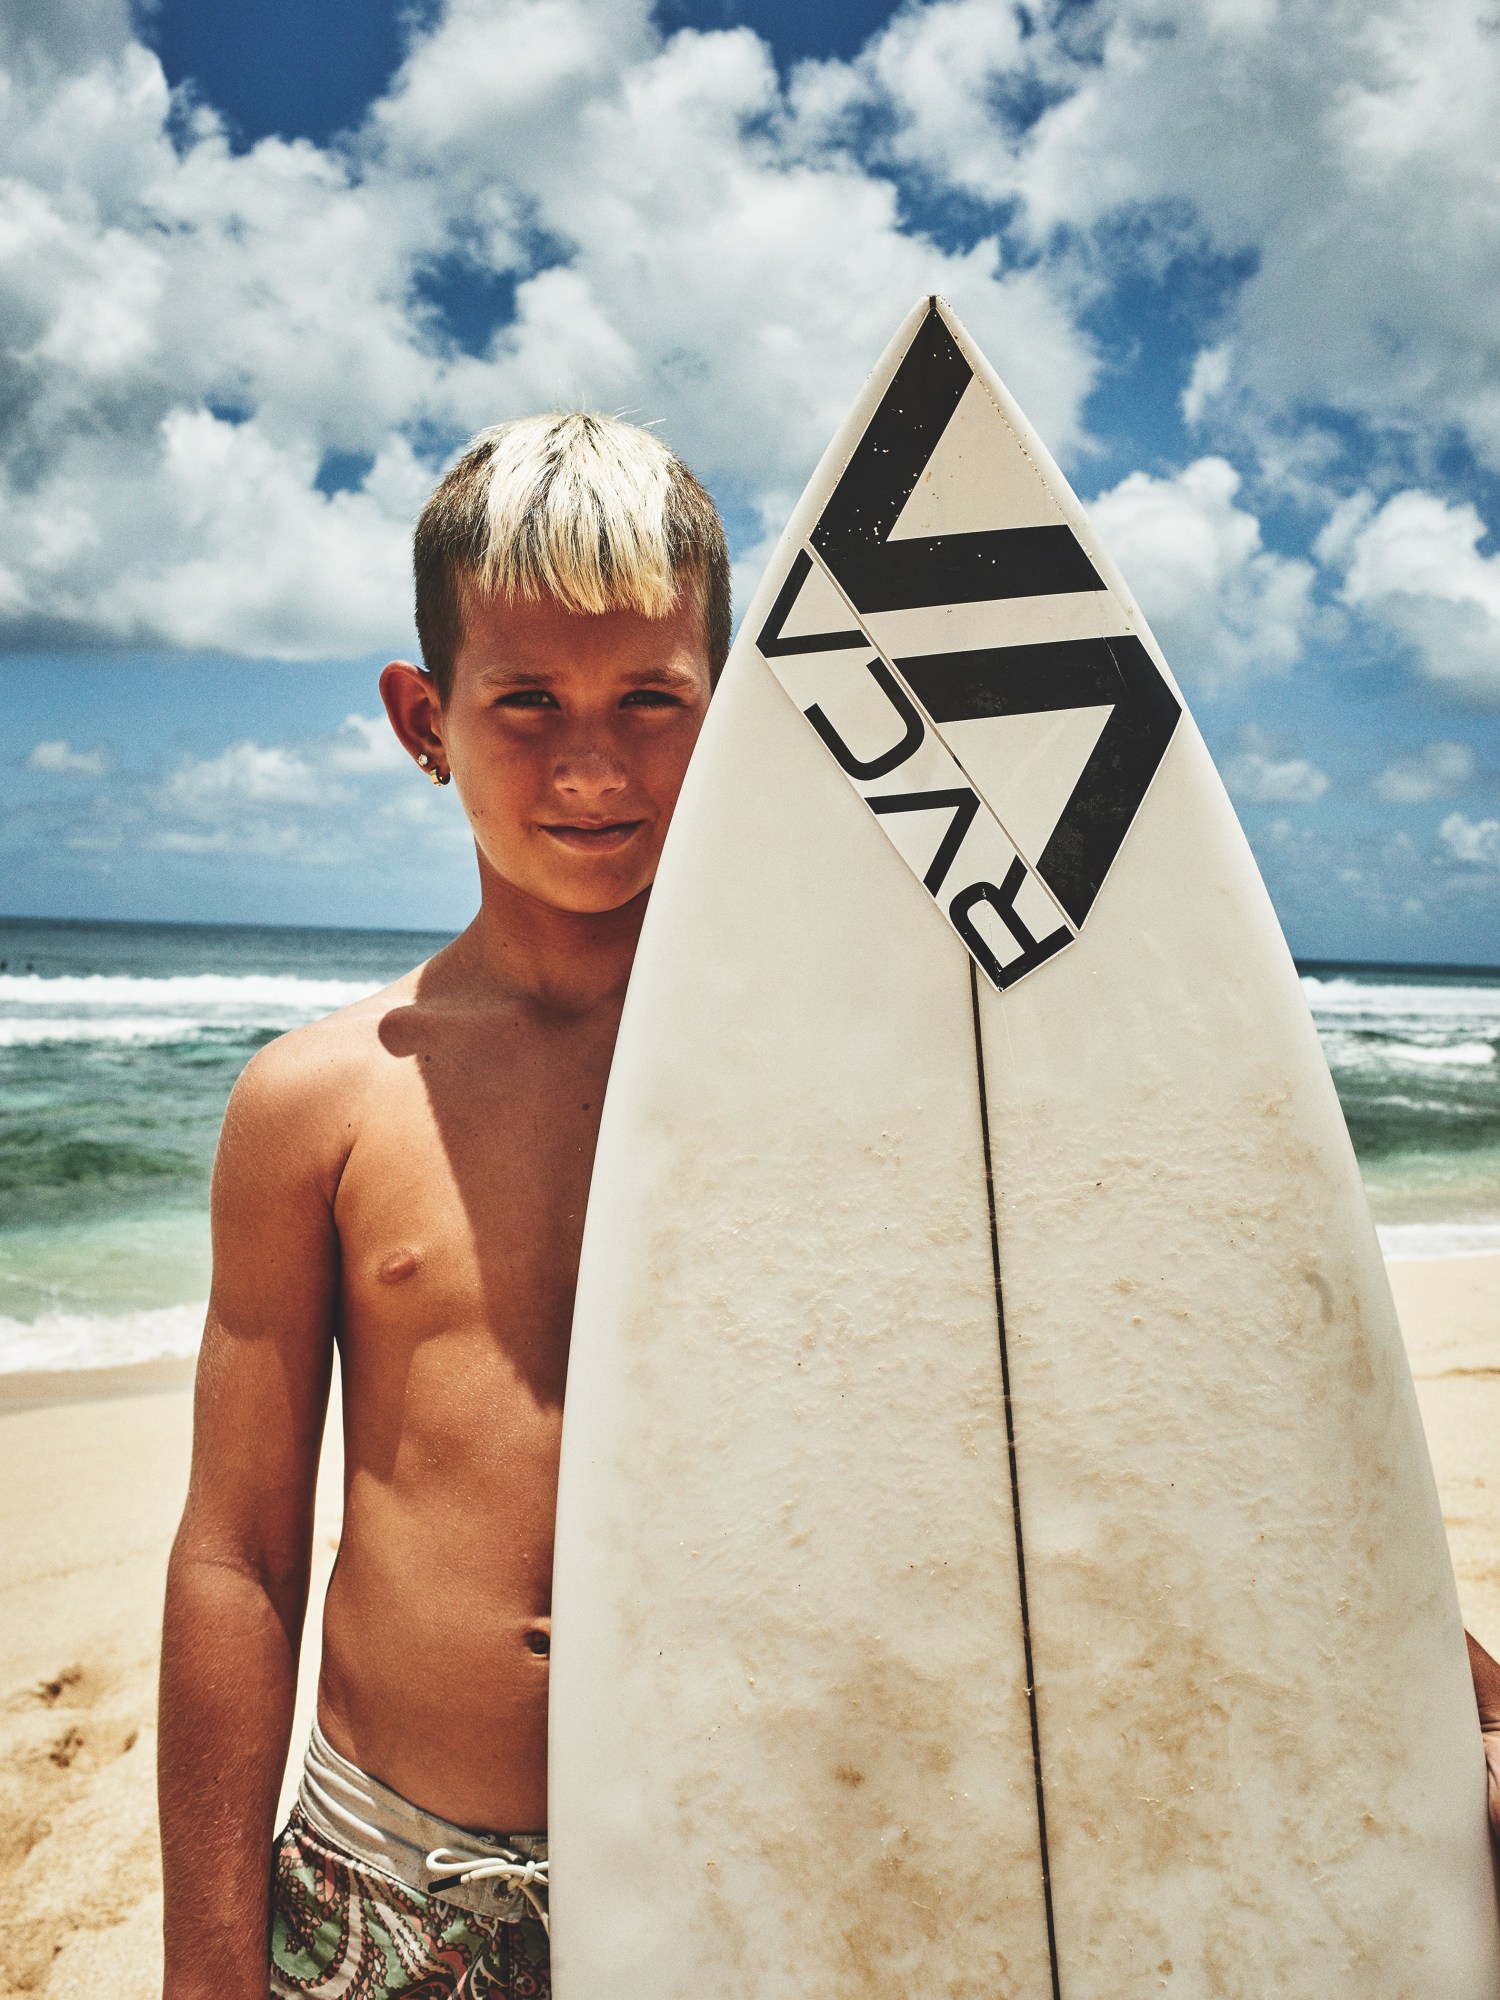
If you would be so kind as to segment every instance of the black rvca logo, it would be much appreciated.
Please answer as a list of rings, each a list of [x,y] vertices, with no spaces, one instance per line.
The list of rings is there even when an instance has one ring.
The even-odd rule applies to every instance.
[[[805,547],[798,551],[757,640],[760,650],[996,986],[1006,987],[1069,943],[1087,917],[1172,737],[1181,707],[1137,637],[1100,637],[1099,602],[1115,603],[1067,524],[891,537],[974,374],[935,304],[918,330]],[[972,784],[944,734],[945,725],[1083,709],[1108,710],[1086,762],[1024,857],[1006,834],[1007,801]],[[1074,598],[1078,635],[1037,643],[911,652],[877,651],[866,626],[885,613],[935,611],[935,634],[948,607],[1009,599]],[[822,588],[826,629],[787,631],[801,595],[820,568],[838,589]],[[977,848],[974,836],[995,822],[1009,862],[952,887]],[[864,721],[855,746],[831,696],[803,700],[813,666]],[[932,837],[924,847],[894,833],[894,816],[919,814]],[[871,702],[877,696],[887,715],[886,735],[874,742]],[[1038,882],[1062,924],[1039,923]],[[888,782],[920,764],[925,782],[904,787]],[[994,837],[978,842],[997,861]]]

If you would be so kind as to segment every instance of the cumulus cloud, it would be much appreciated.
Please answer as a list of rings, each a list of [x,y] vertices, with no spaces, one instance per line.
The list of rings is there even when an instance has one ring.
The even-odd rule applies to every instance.
[[[1319,540],[1319,554],[1344,569],[1343,597],[1410,648],[1428,677],[1462,695],[1487,703],[1500,701],[1500,556],[1483,556],[1477,547],[1487,530],[1475,506],[1451,503],[1423,490],[1405,490],[1376,507],[1368,495],[1357,495],[1337,512]]]
[[[397,739],[385,715],[372,716],[350,713],[330,740],[320,759],[322,767],[331,771],[364,775],[377,772],[409,775],[412,767],[410,758]]]
[[[1460,791],[1473,781],[1476,770],[1476,757],[1471,745],[1444,740],[1430,742],[1414,753],[1397,757],[1372,780],[1372,789],[1379,798],[1390,804],[1415,804]]]
[[[51,775],[97,778],[106,774],[112,766],[112,758],[107,747],[101,746],[88,750],[77,749],[67,739],[48,739],[36,743],[24,759],[24,766],[29,771]]]
[[[146,844],[158,850],[185,853],[245,853],[263,856],[292,855],[313,862],[346,861],[379,845],[393,827],[431,815],[431,802],[414,786],[403,792],[401,780],[411,780],[415,768],[395,738],[385,717],[351,713],[331,736],[294,743],[264,743],[251,739],[236,740],[209,757],[186,756],[150,790]]]
[[[1231,351],[1226,344],[1201,350],[1194,359],[1189,378],[1180,398],[1180,406],[1184,421],[1190,426],[1197,426],[1203,419],[1214,399],[1222,395],[1229,382],[1231,373]]]
[[[903,11],[857,65],[865,106],[892,123],[891,154],[943,185],[1016,208],[1017,224],[1041,251],[1065,237],[1090,236],[1104,258],[1125,238],[1157,270],[1175,252],[1241,260],[1249,273],[1229,302],[1234,379],[1281,419],[1309,405],[1333,406],[1378,424],[1430,432],[1457,427],[1489,465],[1500,465],[1500,392],[1489,360],[1500,303],[1500,259],[1494,254],[1494,106],[1500,98],[1500,36],[1472,0],[1279,0],[1279,4],[1202,4],[1202,0],[1117,0],[1042,15],[987,0],[944,0]],[[1201,375],[1192,401],[1214,391]],[[824,101],[851,102],[823,84]]]
[[[165,777],[149,782],[140,801],[143,844],[160,851],[291,856],[318,865],[368,858],[417,832],[442,844],[465,845],[464,821],[431,789],[397,741],[384,714],[351,713],[328,736],[279,743],[240,738],[209,757],[184,756]]]
[[[1246,752],[1234,758],[1226,765],[1224,773],[1226,784],[1234,797],[1248,803],[1306,804],[1316,802],[1328,790],[1329,780],[1326,773],[1302,757],[1274,758],[1255,752]]]
[[[1330,781],[1326,773],[1297,752],[1296,745],[1276,739],[1252,724],[1239,732],[1237,753],[1224,764],[1222,775],[1232,796],[1246,804],[1315,804],[1328,790]]]
[[[1500,465],[1500,397],[1488,359],[1500,303],[1489,126],[1500,83],[1500,43],[1465,0],[1280,0],[1276,6],[1116,0],[1050,12],[989,0],[904,5],[855,60],[802,63],[786,79],[750,29],[664,34],[646,0],[447,0],[413,29],[406,61],[358,130],[333,147],[271,139],[236,152],[212,107],[175,101],[121,0],[9,10],[0,37],[0,639],[18,645],[111,641],[291,658],[411,647],[406,547],[413,514],[444,455],[478,425],[553,401],[587,401],[656,422],[730,505],[745,580],[900,314],[926,290],[950,296],[1059,456],[1086,453],[1085,402],[1102,366],[1089,318],[1122,270],[1214,257],[1238,269],[1181,392],[1183,417],[1288,478],[1334,485],[1338,440],[1303,419],[1311,406],[1349,412],[1397,450],[1450,429]],[[1312,569],[1267,549],[1225,456],[1165,478],[1135,473],[1099,502],[1100,521],[1186,674],[1214,679],[1287,668],[1301,655]],[[1372,568],[1393,500],[1363,523],[1370,560],[1350,559],[1348,599],[1418,647],[1430,673],[1469,695],[1489,687],[1493,576],[1470,511],[1449,507],[1416,579]],[[455,336],[433,298],[484,278],[498,301],[494,326]]]
[[[512,400],[529,406],[581,382],[650,418],[667,416],[672,441],[717,479],[754,492],[788,477],[800,483],[898,319],[923,291],[942,290],[1006,364],[1016,391],[1062,450],[1076,441],[1080,404],[1096,368],[1063,279],[1031,266],[1008,269],[995,236],[949,251],[902,220],[896,187],[802,123],[784,96],[769,48],[748,30],[657,38],[641,26],[644,9],[619,3],[580,10],[559,0],[455,0],[441,24],[421,43],[370,127],[379,159],[405,171],[440,158],[457,183],[491,189],[498,127],[525,139],[510,150],[510,195],[537,228],[573,246],[568,262],[522,278],[514,322],[493,342],[490,365]],[[496,68],[497,18],[546,74],[525,96],[508,81],[503,113],[489,94],[476,103],[466,83],[483,42]]]
[[[299,750],[241,739],[210,758],[185,758],[161,786],[160,803],[168,811],[195,817],[218,817],[226,807],[282,805],[343,800],[348,792],[316,782],[313,762]]]
[[[1440,838],[1451,855],[1459,861],[1479,868],[1500,870],[1500,820],[1489,818],[1476,821],[1459,812],[1453,812],[1445,818],[1439,829]]]
[[[1312,613],[1313,566],[1263,548],[1259,518],[1237,502],[1242,480],[1225,459],[1205,456],[1169,478],[1134,472],[1091,504],[1090,515],[1137,596],[1178,675],[1213,684],[1257,672],[1283,672],[1299,659]]]
[[[412,41],[406,62],[360,131],[336,149],[269,139],[236,154],[211,108],[174,106],[159,66],[111,0],[69,0],[94,26],[74,43],[12,24],[0,98],[0,342],[8,392],[0,427],[0,624],[17,644],[108,640],[297,658],[410,645],[408,540],[412,518],[444,454],[480,424],[556,401],[592,402],[655,422],[737,510],[756,513],[767,492],[797,488],[899,317],[923,291],[944,290],[1006,364],[1018,391],[1059,448],[1073,445],[1096,364],[1065,273],[1007,260],[995,235],[947,248],[905,221],[894,184],[809,125],[786,95],[766,45],[748,31],[662,36],[645,0],[453,0]],[[466,352],[429,301],[430,277],[503,279],[515,299],[511,315]],[[354,479],[327,476],[334,461],[361,467]]]
[[[8,813],[0,817],[0,843],[11,856],[25,854],[50,866],[71,855],[84,870],[109,872],[149,855],[279,864],[287,882],[310,872],[339,870],[354,888],[363,873],[372,888],[368,911],[375,922],[390,914],[379,898],[398,877],[421,877],[436,863],[437,892],[445,910],[456,916],[464,904],[453,901],[472,851],[466,820],[452,792],[437,791],[404,753],[379,708],[373,713],[352,712],[332,731],[267,740],[246,735],[204,754],[181,754],[166,771],[123,764],[105,748],[84,751],[62,738],[42,740],[22,761],[24,769],[45,779],[63,776],[67,786],[18,782]]]

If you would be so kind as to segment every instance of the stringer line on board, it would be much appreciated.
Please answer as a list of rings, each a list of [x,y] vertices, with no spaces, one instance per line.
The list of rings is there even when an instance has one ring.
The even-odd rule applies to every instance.
[[[1050,1870],[1039,1724],[1034,1674],[1018,1474],[1018,1464],[1000,1264],[997,1215],[977,970],[971,956],[968,967],[998,1342],[1000,1357],[1027,1698],[1032,1750],[1041,1873],[1050,1968],[1052,2000],[1061,2000]]]

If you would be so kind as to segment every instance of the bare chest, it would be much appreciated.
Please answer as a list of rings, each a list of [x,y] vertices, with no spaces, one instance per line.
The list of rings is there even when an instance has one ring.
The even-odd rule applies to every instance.
[[[359,1108],[357,1127],[334,1207],[341,1248],[342,1316],[346,1347],[391,1361],[442,1340],[449,1354],[462,1352],[471,1371],[491,1360],[525,1376],[540,1400],[560,1402],[583,1222],[610,1049],[595,1038],[553,1036],[519,1042],[469,1035],[438,1038],[382,1066]]]

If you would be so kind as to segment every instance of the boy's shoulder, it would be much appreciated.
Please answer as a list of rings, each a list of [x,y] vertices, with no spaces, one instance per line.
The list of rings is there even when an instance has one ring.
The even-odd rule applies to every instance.
[[[416,1004],[423,966],[418,966],[396,981],[333,1012],[289,1030],[262,1046],[247,1064],[240,1081],[267,1093],[346,1088],[362,1071],[382,1058],[381,1025],[394,1010]]]
[[[388,986],[326,1015],[287,1031],[261,1047],[247,1063],[233,1089],[225,1117],[225,1141],[253,1147],[294,1147],[301,1152],[346,1154],[358,1123],[360,1108],[368,1090],[393,1057],[382,1037],[382,1026],[394,1011],[416,1004],[421,965]]]

